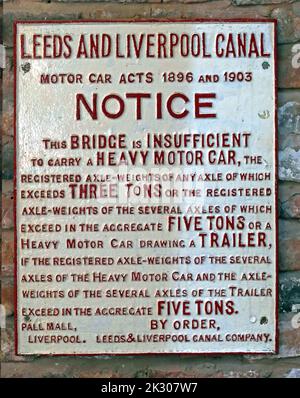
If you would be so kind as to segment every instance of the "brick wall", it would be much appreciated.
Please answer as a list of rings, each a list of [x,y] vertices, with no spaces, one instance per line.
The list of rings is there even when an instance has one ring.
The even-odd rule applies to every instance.
[[[2,302],[6,307],[7,321],[6,329],[2,329],[2,377],[169,377],[182,377],[186,376],[205,377],[282,377],[288,375],[300,375],[300,328],[296,329],[291,321],[295,315],[292,310],[294,304],[300,304],[300,59],[297,55],[300,51],[300,1],[286,0],[219,0],[215,1],[197,0],[125,0],[118,1],[59,0],[4,0],[3,27],[3,39],[7,52],[7,59],[3,77],[3,120],[2,137],[3,149],[2,224],[3,228],[2,243],[2,267],[1,280]],[[13,325],[14,312],[13,299],[13,104],[13,19],[40,19],[105,19],[174,18],[178,19],[201,18],[219,18],[276,18],[278,22],[279,105],[279,191],[280,235],[279,239],[280,259],[280,351],[278,355],[265,357],[253,356],[199,357],[195,356],[149,357],[64,357],[18,357],[14,356]]]

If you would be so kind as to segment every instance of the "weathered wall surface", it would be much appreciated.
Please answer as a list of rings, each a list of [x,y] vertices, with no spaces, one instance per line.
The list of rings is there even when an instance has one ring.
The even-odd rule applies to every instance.
[[[300,376],[300,329],[295,322],[297,315],[294,308],[300,307],[300,55],[300,1],[286,0],[148,0],[99,1],[79,0],[4,0],[3,26],[4,26],[3,38],[7,54],[6,67],[4,71],[2,144],[3,148],[2,224],[3,230],[2,243],[1,293],[7,316],[6,328],[2,330],[1,352],[2,368],[2,377],[187,377],[268,377]],[[278,23],[279,149],[279,194],[280,234],[279,238],[280,294],[280,353],[275,356],[226,356],[220,357],[192,356],[102,357],[15,357],[14,352],[13,323],[14,319],[13,266],[13,110],[13,20],[84,19],[129,19],[150,18],[160,19],[221,18],[248,18],[276,18]]]

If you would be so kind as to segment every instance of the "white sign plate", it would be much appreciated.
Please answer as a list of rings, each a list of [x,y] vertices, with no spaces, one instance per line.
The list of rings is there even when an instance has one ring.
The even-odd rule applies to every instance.
[[[144,22],[21,22],[16,24],[16,219],[17,354],[79,354],[202,353],[276,353],[276,262],[276,109],[274,21]]]

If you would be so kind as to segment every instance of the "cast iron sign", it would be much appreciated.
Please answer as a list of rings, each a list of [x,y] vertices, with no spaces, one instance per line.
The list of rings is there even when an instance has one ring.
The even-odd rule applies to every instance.
[[[20,22],[16,24],[15,41],[16,95],[15,136],[16,148],[16,216],[17,352],[22,354],[235,353],[271,353],[276,351],[276,235],[276,109],[274,21],[254,20],[250,21],[98,22]]]

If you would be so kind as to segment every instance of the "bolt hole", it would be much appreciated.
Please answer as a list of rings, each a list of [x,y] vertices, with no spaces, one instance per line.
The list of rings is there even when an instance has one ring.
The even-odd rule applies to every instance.
[[[269,323],[268,322],[268,318],[264,316],[262,318],[261,316],[260,323],[261,325]]]

